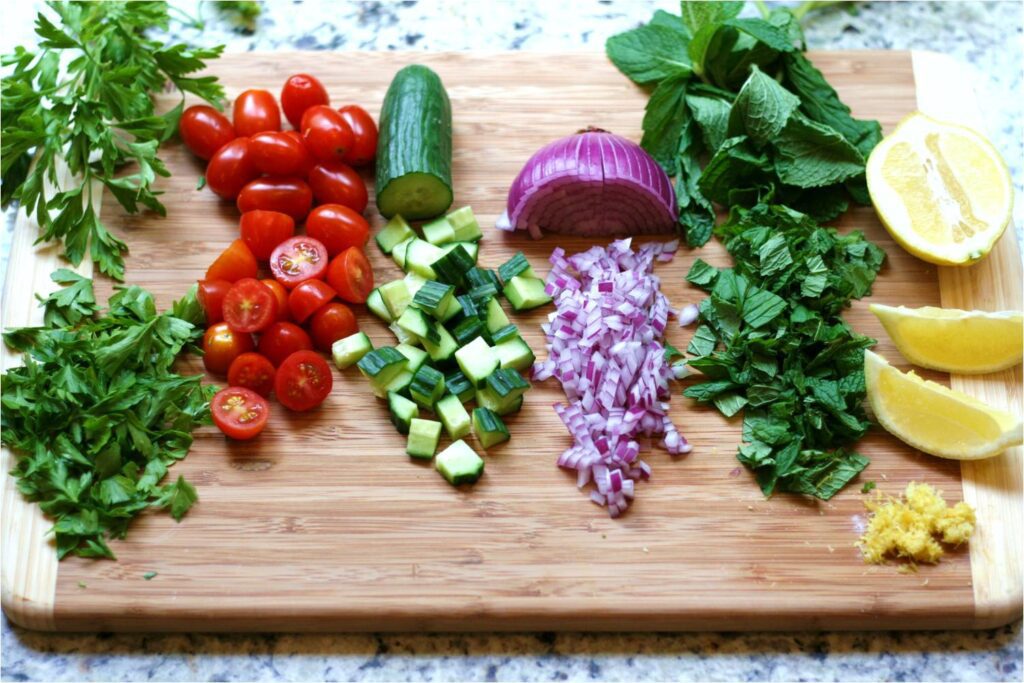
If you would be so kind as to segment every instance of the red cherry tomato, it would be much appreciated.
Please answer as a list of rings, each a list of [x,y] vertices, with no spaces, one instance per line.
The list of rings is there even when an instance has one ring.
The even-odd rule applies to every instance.
[[[356,247],[350,247],[333,259],[328,267],[327,280],[342,300],[351,303],[364,303],[374,286],[374,279],[372,269],[362,250]]]
[[[249,139],[245,137],[239,137],[227,143],[215,152],[208,163],[205,176],[207,186],[216,194],[225,199],[233,200],[247,183],[259,176],[259,172],[252,164]]]
[[[205,276],[205,280],[225,280],[232,283],[244,278],[252,278],[256,277],[258,266],[257,261],[248,247],[243,240],[239,239],[232,242],[230,246],[222,252],[208,269]]]
[[[368,222],[359,214],[342,204],[322,204],[311,211],[306,220],[306,231],[308,235],[322,242],[327,249],[329,257],[333,257],[349,247],[355,246],[361,248],[365,246],[369,237],[370,230]]]
[[[259,281],[266,286],[274,294],[277,304],[277,321],[285,321],[289,320],[288,300],[288,291],[280,283],[273,279],[264,279]]]
[[[251,334],[234,332],[226,323],[222,322],[210,326],[206,331],[203,338],[204,365],[209,372],[216,374],[223,374],[227,372],[232,362],[241,354],[255,349]]]
[[[301,124],[301,132],[312,155],[319,160],[324,161],[336,160],[340,162],[352,147],[354,140],[353,132],[339,112],[325,105],[316,105],[306,110],[302,117]]]
[[[333,376],[330,368],[325,360],[314,351],[297,351],[287,357],[280,366],[275,377],[275,392],[279,401],[288,409],[296,411],[306,411],[320,405],[329,394],[333,385]]]
[[[371,115],[362,108],[356,105],[347,105],[340,108],[339,112],[353,132],[354,140],[352,147],[344,156],[343,161],[354,166],[362,166],[371,163],[375,157],[378,138],[378,129]]]
[[[258,435],[265,427],[269,414],[269,404],[267,400],[248,388],[231,386],[215,394],[210,403],[211,414],[214,424],[228,437],[238,440],[249,440]]]
[[[294,136],[281,132],[264,132],[251,136],[250,141],[250,153],[253,164],[259,171],[265,174],[275,176],[299,176],[308,172],[314,162],[304,143],[297,140]]]
[[[226,280],[201,280],[198,284],[197,298],[204,311],[207,326],[223,321],[223,300],[232,283]]]
[[[287,357],[300,350],[312,350],[313,346],[309,335],[299,326],[289,322],[279,322],[270,326],[260,337],[258,348],[259,352],[266,357],[276,366],[280,366]]]
[[[251,181],[238,193],[237,208],[243,213],[255,210],[269,210],[287,214],[297,221],[302,221],[311,210],[313,198],[310,187],[304,180],[297,178],[273,177],[262,177]]]
[[[253,210],[242,214],[240,221],[240,230],[241,238],[249,248],[256,259],[263,261],[268,259],[277,245],[294,235],[295,227],[295,220],[289,215],[277,211]]]
[[[361,215],[366,208],[368,201],[368,196],[366,186],[359,174],[349,166],[340,162],[325,162],[314,165],[308,176],[309,184],[318,203],[323,204],[328,203],[345,205]]]
[[[251,278],[245,278],[234,283],[223,299],[224,320],[235,332],[248,333],[258,332],[268,327],[276,320],[277,314],[276,308],[277,302],[275,294],[258,280]]]
[[[274,249],[270,259],[270,268],[275,278],[287,288],[292,288],[304,281],[315,278],[322,279],[329,262],[327,251],[323,244],[316,239],[304,236],[297,236],[283,242]]]
[[[307,74],[297,74],[290,77],[283,86],[280,97],[281,106],[287,119],[295,129],[300,129],[303,113],[309,108],[316,105],[328,105],[329,97],[322,83],[316,78]]]
[[[234,128],[240,136],[251,136],[264,131],[279,131],[281,127],[280,114],[277,103],[272,94],[265,90],[250,89],[243,92],[235,100],[233,110]]]
[[[301,324],[311,315],[335,297],[335,291],[322,280],[305,280],[290,291],[288,302],[291,315],[296,322]]]
[[[208,160],[223,146],[237,137],[232,125],[225,116],[212,107],[205,105],[194,105],[184,110],[179,121],[179,134],[183,142],[195,155],[204,160]]]
[[[307,177],[310,171],[315,164],[316,160],[309,151],[304,139],[299,131],[295,130],[287,130],[282,133],[300,144],[305,152],[305,156],[306,164],[299,172],[295,174],[303,178]]]
[[[264,356],[255,352],[248,352],[240,355],[234,360],[228,370],[227,377],[229,385],[249,389],[264,397],[268,397],[273,389],[275,369],[272,363]]]
[[[339,302],[332,302],[323,306],[313,314],[310,323],[310,329],[316,348],[329,353],[334,342],[358,332],[358,325],[355,315],[349,307]]]

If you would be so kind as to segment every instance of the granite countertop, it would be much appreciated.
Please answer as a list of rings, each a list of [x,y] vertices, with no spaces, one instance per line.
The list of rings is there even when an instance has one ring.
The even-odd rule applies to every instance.
[[[1022,680],[1022,623],[987,632],[779,634],[621,634],[327,635],[75,635],[34,633],[12,626],[3,618],[0,680],[126,680],[633,680]],[[203,35],[203,43],[227,43],[229,51],[288,49],[456,50],[460,49],[601,50],[606,37],[646,20],[656,8],[674,9],[671,1],[632,0],[481,2],[462,0],[298,3],[270,0],[253,35],[237,35],[226,25],[210,19]],[[1020,106],[1024,3],[1010,2],[956,2],[858,3],[854,14],[833,7],[810,16],[805,24],[809,45],[817,49],[891,48],[936,50],[975,66],[979,73],[978,91],[990,135],[1010,166],[1019,198],[1024,190],[1024,120]],[[14,45],[32,43],[32,19],[38,3],[6,3],[0,48],[7,53]],[[5,274],[12,222],[10,214],[3,234],[0,276]],[[1024,201],[1017,201],[1014,225],[1024,224]],[[198,38],[198,31],[187,29],[174,34],[188,41]],[[175,3],[195,15],[196,2]]]

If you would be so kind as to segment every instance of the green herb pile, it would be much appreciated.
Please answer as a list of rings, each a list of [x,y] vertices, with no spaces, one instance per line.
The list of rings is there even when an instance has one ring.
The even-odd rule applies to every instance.
[[[214,388],[201,386],[202,375],[181,376],[171,369],[178,354],[202,336],[203,313],[195,298],[195,288],[168,312],[158,314],[152,295],[137,286],[121,288],[109,299],[107,310],[98,309],[91,281],[68,270],[58,270],[50,277],[66,286],[40,302],[46,311],[44,326],[5,331],[4,342],[13,349],[26,352],[24,366],[8,370],[0,379],[2,413],[0,439],[19,456],[14,471],[20,492],[53,518],[58,556],[114,557],[105,539],[125,537],[131,520],[148,507],[167,508],[178,521],[197,499],[195,489],[180,476],[172,483],[160,484],[172,464],[186,455],[192,443],[191,431],[201,424],[210,424],[208,404]]]
[[[788,205],[820,221],[831,220],[846,210],[849,198],[866,205],[869,201],[864,178],[865,158],[882,137],[879,122],[854,119],[828,82],[801,52],[806,48],[797,13],[785,8],[763,11],[763,18],[738,18],[743,2],[683,2],[681,17],[659,10],[648,24],[612,37],[606,43],[607,56],[631,80],[653,88],[644,116],[642,145],[676,181],[680,226],[689,246],[701,246],[710,238],[715,220],[713,201],[729,208],[767,202]]]
[[[47,5],[61,19],[58,27],[40,12],[35,23],[40,49],[33,51],[20,47],[2,58],[2,64],[14,71],[2,79],[0,146],[3,206],[16,199],[42,228],[41,240],[62,240],[66,257],[77,266],[88,253],[101,272],[122,280],[127,245],[104,228],[97,211],[92,180],[104,185],[129,214],[145,208],[164,214],[165,210],[152,186],[157,176],[170,175],[157,153],[159,145],[175,133],[184,103],[162,115],[155,114],[153,96],[170,83],[183,93],[193,93],[219,107],[225,93],[214,77],[188,76],[207,67],[204,60],[219,57],[224,47],[191,48],[183,44],[166,45],[145,37],[147,28],[166,29],[170,24],[167,2],[51,2]],[[72,186],[55,189],[64,163],[74,178]],[[129,174],[117,172],[133,161],[138,167]]]

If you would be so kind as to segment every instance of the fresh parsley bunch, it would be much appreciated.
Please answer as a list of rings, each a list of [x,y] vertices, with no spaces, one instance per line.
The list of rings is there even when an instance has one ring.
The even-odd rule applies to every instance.
[[[783,8],[764,10],[762,18],[738,18],[743,2],[681,2],[681,17],[659,10],[647,25],[610,37],[605,46],[609,58],[629,79],[653,89],[644,114],[642,145],[675,180],[680,222],[688,244],[701,247],[710,237],[716,220],[712,201],[728,207],[739,205],[749,207],[763,201],[789,205],[821,221],[833,219],[847,208],[849,197],[862,204],[869,201],[864,180],[865,158],[882,137],[879,122],[854,119],[835,91],[802,52],[806,47],[796,12]]]
[[[162,214],[166,212],[152,186],[157,176],[170,175],[157,153],[159,145],[175,133],[184,102],[162,116],[155,114],[153,96],[170,83],[183,93],[192,93],[219,107],[225,92],[212,76],[189,76],[207,67],[204,60],[219,57],[224,47],[190,48],[184,44],[166,45],[144,36],[149,27],[167,29],[170,21],[166,2],[51,2],[47,4],[61,20],[58,27],[40,12],[35,27],[40,40],[38,51],[19,47],[1,59],[14,72],[2,79],[0,146],[3,206],[16,199],[43,229],[39,240],[62,240],[66,258],[77,266],[88,253],[100,271],[122,281],[127,245],[104,228],[96,208],[93,181],[101,183],[130,214],[144,207]],[[71,187],[57,187],[62,163],[75,178]],[[128,163],[137,166],[131,173],[119,173]]]
[[[105,539],[125,537],[132,519],[149,507],[167,508],[178,521],[197,499],[196,491],[182,476],[172,483],[160,484],[172,464],[187,455],[196,426],[210,423],[208,402],[215,388],[201,386],[202,375],[180,376],[171,367],[181,350],[201,337],[203,316],[193,290],[168,312],[158,314],[152,295],[137,286],[121,288],[110,298],[105,312],[96,305],[91,281],[68,270],[58,270],[50,277],[66,286],[41,301],[46,321],[43,326],[5,331],[4,342],[11,348],[26,353],[24,366],[10,369],[0,377],[0,440],[19,456],[13,474],[21,493],[53,518],[58,556],[115,557]]]

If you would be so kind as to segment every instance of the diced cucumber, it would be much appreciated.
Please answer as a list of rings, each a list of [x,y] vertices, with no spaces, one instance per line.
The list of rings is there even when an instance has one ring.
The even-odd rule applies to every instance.
[[[509,324],[490,332],[492,346],[507,340],[519,337],[518,329],[514,324]]]
[[[373,349],[372,343],[366,334],[362,332],[357,333],[336,341],[332,346],[332,357],[338,369],[346,369],[357,362]]]
[[[509,325],[510,321],[501,304],[497,298],[492,298],[486,303],[485,314],[485,319],[487,330],[492,334]]]
[[[499,416],[488,408],[480,407],[473,410],[472,419],[472,428],[481,446],[486,449],[509,440],[510,435],[506,426]]]
[[[414,272],[406,274],[404,278],[410,295],[413,298],[419,290],[428,280]]]
[[[531,367],[535,360],[535,356],[528,344],[519,335],[498,343],[492,347],[499,359],[500,367],[512,369],[522,372]]]
[[[460,439],[438,454],[435,460],[435,466],[438,472],[450,483],[455,486],[476,482],[482,474],[484,469],[484,461],[470,446]]]
[[[372,387],[376,390],[383,390],[393,378],[406,368],[407,358],[393,347],[385,346],[373,350],[364,355],[356,364],[362,374],[370,380]]]
[[[477,390],[475,400],[480,407],[488,408],[500,416],[504,416],[513,413],[518,412],[521,408],[523,401],[523,395],[511,401],[504,401],[495,395],[493,391],[486,387]]]
[[[431,262],[431,267],[436,276],[437,280],[459,287],[464,285],[466,272],[473,267],[475,262],[462,245],[458,245]]]
[[[414,232],[401,215],[394,215],[387,223],[376,235],[375,239],[379,247],[384,254],[391,254],[396,245],[406,240],[415,236]]]
[[[459,348],[451,334],[441,325],[435,326],[439,336],[439,341],[435,343],[425,338],[421,340],[423,347],[428,353],[432,361],[438,363],[450,360]]]
[[[552,301],[551,297],[545,292],[545,283],[538,278],[521,275],[513,276],[505,285],[503,292],[512,305],[514,310],[519,311],[529,310],[546,304]]]
[[[519,372],[510,368],[497,368],[486,378],[486,388],[491,391],[503,402],[510,402],[522,395],[530,388],[530,384],[522,376]]]
[[[501,286],[497,276],[493,270],[477,267],[475,267],[466,272],[466,277],[467,285],[471,288],[486,284],[493,284],[496,288]]]
[[[522,275],[526,277],[537,278],[529,262],[521,251],[515,254],[511,259],[499,266],[498,273],[502,283],[508,283],[513,277]]]
[[[391,256],[396,265],[403,270],[406,270],[407,251],[410,245],[416,240],[415,235],[395,245],[392,250]]]
[[[456,240],[454,228],[446,218],[442,217],[424,224],[421,229],[425,240],[434,245],[439,246]]]
[[[406,451],[409,456],[424,459],[433,458],[440,439],[442,424],[436,421],[417,418],[412,418],[410,422]]]
[[[477,304],[478,308],[486,307],[488,300],[497,296],[499,289],[493,284],[487,283],[485,284],[476,286],[469,290],[468,294]]]
[[[459,304],[460,312],[464,318],[479,317],[479,311],[473,299],[467,294],[456,296],[456,302]]]
[[[441,322],[447,322],[463,313],[463,307],[459,300],[454,296],[449,302],[441,317],[439,318]]]
[[[478,337],[455,352],[455,359],[464,375],[477,387],[482,387],[486,381],[487,377],[493,373],[498,367],[499,361],[493,350],[482,337]]]
[[[404,280],[400,279],[382,284],[378,289],[385,305],[392,319],[398,319],[403,314],[412,298],[409,292],[407,284]]]
[[[409,391],[414,374],[409,369],[403,369],[383,387],[378,387],[371,383],[371,387],[378,398],[386,398],[387,394],[394,393],[406,395]]]
[[[419,416],[419,410],[416,404],[407,398],[391,391],[387,396],[390,418],[399,433],[408,435],[410,426],[411,420]]]
[[[470,206],[465,206],[448,214],[446,218],[454,230],[456,240],[461,241],[475,241],[482,238],[482,232],[478,222]]]
[[[391,323],[393,319],[384,303],[383,299],[378,288],[374,288],[369,295],[366,303],[369,310],[380,319],[386,323]]]
[[[435,281],[427,281],[418,291],[413,299],[417,307],[429,313],[438,319],[442,319],[450,304],[454,299],[455,288],[451,285]]]
[[[473,385],[465,376],[461,371],[455,371],[446,376],[445,383],[448,394],[458,397],[460,401],[464,403],[472,399],[476,393]]]
[[[471,428],[470,416],[457,396],[447,395],[435,403],[434,410],[445,428],[449,436],[453,440],[460,439],[468,434]]]
[[[479,246],[477,242],[463,241],[454,242],[444,245],[443,249],[446,253],[451,251],[460,246],[473,261],[475,264],[478,258]]]
[[[420,339],[417,335],[409,333],[409,332],[399,326],[397,322],[392,322],[388,327],[396,337],[400,344],[416,344],[420,343]]]
[[[460,347],[464,346],[476,338],[482,336],[485,330],[484,324],[478,317],[463,318],[452,330],[452,334],[456,342]]]
[[[439,331],[437,323],[422,310],[415,307],[411,306],[406,308],[405,312],[396,320],[397,326],[414,336],[418,339],[424,341],[428,340],[435,344],[440,341]]]
[[[414,272],[429,280],[439,279],[431,265],[446,254],[443,250],[421,239],[414,239],[410,244],[406,252],[405,264],[403,269],[410,272]]]
[[[403,343],[394,348],[407,358],[407,369],[414,373],[424,364],[429,355],[423,350],[409,344]]]
[[[414,375],[409,389],[411,398],[418,404],[431,411],[434,405],[445,392],[444,376],[437,370],[427,365],[422,365]]]

